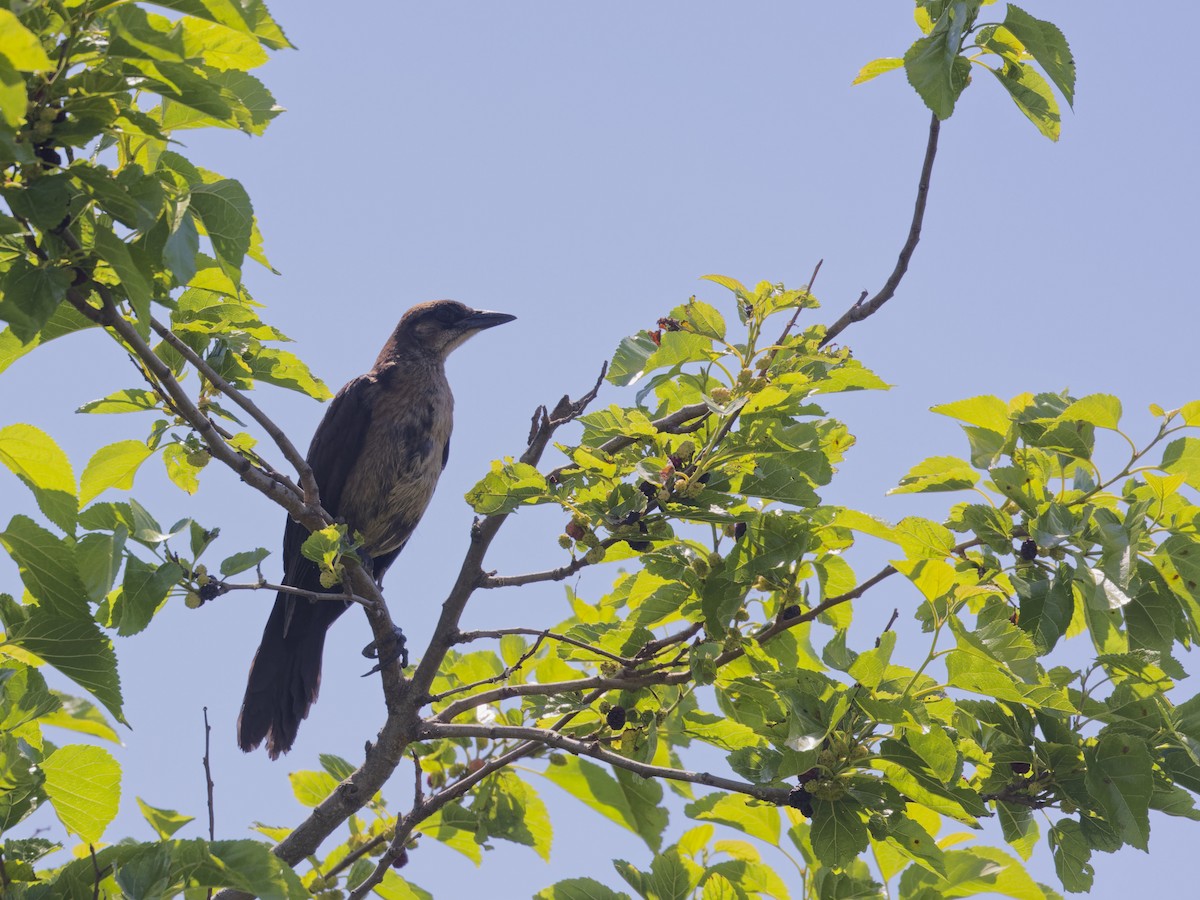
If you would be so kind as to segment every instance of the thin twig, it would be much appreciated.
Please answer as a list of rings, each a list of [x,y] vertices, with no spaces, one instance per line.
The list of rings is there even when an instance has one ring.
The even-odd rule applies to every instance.
[[[469,773],[458,781],[445,787],[411,810],[397,823],[393,839],[378,862],[374,871],[350,895],[349,900],[361,900],[381,881],[394,860],[398,858],[409,838],[418,825],[450,802],[464,795],[476,784],[519,759],[543,749],[543,743],[527,741],[510,751],[486,763],[476,771]],[[577,710],[564,715],[549,728],[550,733],[559,731],[568,724],[579,714]],[[583,699],[585,704],[591,704],[604,693],[596,690]]]
[[[206,782],[207,808],[208,813],[209,835],[210,841],[215,841],[215,827],[214,784],[211,773],[210,754],[210,741],[211,729],[207,715],[207,706],[203,708],[204,732],[205,730],[203,765]],[[210,888],[207,892],[207,897],[211,900],[214,891]]]
[[[150,322],[151,328],[170,346],[179,353],[208,381],[218,390],[228,397],[264,429],[289,462],[296,470],[300,480],[300,486],[306,505],[317,506],[319,494],[314,475],[306,460],[279,426],[240,390],[227,381],[188,345],[162,323],[151,317]]]
[[[932,115],[924,160],[918,185],[918,190],[908,237],[900,253],[893,271],[879,292],[869,300],[865,300],[866,292],[829,328],[821,342],[821,346],[826,345],[851,324],[862,320],[874,314],[893,296],[907,270],[909,263],[919,241],[925,212],[932,171],[937,149],[940,121],[936,115]]]
[[[335,593],[312,591],[285,585],[271,583],[264,580],[259,582],[243,583],[218,582],[219,595],[232,591],[247,590],[266,590],[278,593],[283,593],[314,601],[335,601],[352,602],[368,608],[374,605],[374,601],[347,592]]]
[[[796,323],[804,307],[801,306],[796,308],[795,312],[774,345],[767,358],[767,366],[771,363],[781,348],[789,333]],[[823,264],[823,258],[816,265],[805,289],[806,293],[811,294],[812,287]]]
[[[516,697],[556,695],[592,689],[604,692],[615,690],[643,688],[652,685],[669,683],[669,675],[664,672],[637,672],[610,677],[599,676],[556,682],[508,685],[471,695],[449,705],[430,720],[434,722],[449,722],[462,713],[483,705]],[[680,673],[689,678],[691,673]]]
[[[564,580],[577,573],[589,564],[586,556],[580,556],[573,559],[570,563],[551,570],[510,576],[498,576],[494,574],[486,574],[478,586],[483,589],[492,589],[504,587],[518,586],[542,582]],[[608,543],[616,543],[615,540]]]
[[[542,629],[515,627],[511,628],[460,633],[456,642],[461,644],[483,639],[499,639],[505,636],[514,635],[534,636],[557,641],[585,650],[627,666],[634,665],[634,660],[623,657],[566,635]]]
[[[578,755],[589,756],[635,773],[645,778],[658,778],[704,785],[747,795],[757,799],[782,805],[786,802],[791,789],[767,787],[711,774],[648,764],[628,758],[606,748],[599,741],[585,741],[540,728],[513,726],[502,726],[430,722],[422,729],[421,740],[460,737],[479,737],[495,740],[522,740],[538,743]]]

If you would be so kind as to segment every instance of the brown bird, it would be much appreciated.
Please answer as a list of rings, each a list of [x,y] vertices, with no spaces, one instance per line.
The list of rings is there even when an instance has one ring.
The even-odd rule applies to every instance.
[[[323,507],[362,536],[362,555],[378,583],[409,539],[430,500],[449,453],[453,399],[443,366],[449,353],[479,331],[514,320],[511,314],[475,310],[455,301],[443,300],[420,304],[406,311],[369,372],[349,382],[335,395],[313,437],[307,456],[318,486]],[[244,752],[254,750],[265,738],[268,755],[273,759],[292,748],[301,721],[306,717],[319,692],[323,646],[327,629],[348,608],[348,601],[316,601],[279,592],[251,668],[238,723],[238,744]],[[284,584],[307,591],[328,592],[320,583],[318,567],[300,553],[308,531],[288,516],[283,541]]]

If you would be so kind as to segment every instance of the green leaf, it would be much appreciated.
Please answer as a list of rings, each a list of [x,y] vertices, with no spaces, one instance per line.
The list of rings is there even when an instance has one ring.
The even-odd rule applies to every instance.
[[[36,669],[24,664],[8,663],[0,669],[0,734],[12,732],[36,720],[42,720],[60,707],[60,701],[49,689],[43,676]]]
[[[327,798],[338,786],[338,780],[327,772],[321,771],[297,771],[288,775],[296,799],[303,805],[310,808],[314,808]]]
[[[1161,464],[1161,468],[1171,474],[1183,474],[1188,485],[1200,491],[1200,439],[1185,437],[1174,440],[1168,444],[1164,450]]]
[[[59,709],[44,716],[41,721],[42,726],[53,726],[103,739],[119,744],[120,740],[116,732],[100,710],[87,700],[55,692],[61,704]]]
[[[59,306],[42,328],[28,340],[21,340],[11,328],[7,328],[0,332],[0,372],[7,370],[15,361],[45,342],[72,332],[97,326],[67,303]]]
[[[983,395],[932,407],[930,411],[958,419],[963,422],[1001,434],[1006,433],[1011,423],[1007,404],[997,396]]]
[[[901,479],[898,486],[889,490],[888,494],[955,491],[973,488],[980,476],[969,464],[955,456],[930,457],[915,466]]]
[[[127,165],[115,174],[104,166],[84,161],[77,161],[68,170],[71,176],[79,181],[100,207],[120,223],[139,232],[145,232],[152,228],[162,213],[166,200],[162,185],[154,175],[148,175],[136,164]]]
[[[1091,844],[1083,833],[1079,822],[1072,819],[1062,819],[1048,832],[1048,842],[1052,852],[1056,872],[1066,890],[1073,893],[1087,893],[1091,891],[1094,879],[1094,868],[1089,862],[1092,852]]]
[[[890,823],[887,836],[888,842],[904,856],[917,862],[933,872],[943,876],[946,872],[945,858],[934,837],[915,820],[907,817],[897,822]]]
[[[112,230],[98,223],[95,232],[95,247],[97,252],[113,269],[135,312],[140,333],[145,337],[149,334],[150,305],[152,297],[152,290],[146,274],[135,263],[125,242],[118,238]]]
[[[1039,832],[1038,824],[1031,809],[1027,806],[997,800],[997,811],[1003,834],[1007,843],[1014,847],[1023,860],[1029,860],[1037,843]]]
[[[904,60],[900,58],[879,58],[864,65],[852,82],[853,86],[864,83],[884,73],[900,68],[904,65]]]
[[[134,388],[117,391],[99,399],[87,402],[78,408],[75,412],[91,414],[114,414],[146,411],[158,408],[161,401],[153,391]]]
[[[861,814],[861,804],[847,796],[835,802],[814,798],[810,837],[814,851],[819,861],[825,866],[838,867],[846,866],[869,846],[868,830]]]
[[[293,47],[284,34],[282,30],[270,15],[262,0],[150,0],[157,6],[173,10],[186,15],[214,22],[235,30],[254,35],[263,45],[271,49],[288,49]]]
[[[86,603],[86,591],[79,576],[74,551],[69,545],[25,516],[17,515],[10,522],[5,532],[0,533],[0,542],[17,564],[24,584],[41,608],[60,616],[91,619]]]
[[[1058,141],[1061,130],[1061,118],[1059,108],[1050,87],[1043,77],[1027,64],[1013,63],[1006,60],[1000,70],[988,68],[1009,94],[1011,98],[1021,111],[1038,129],[1045,136],[1053,141]]]
[[[20,127],[24,122],[28,101],[25,79],[12,66],[4,56],[0,54],[0,119],[7,125],[14,129]],[[5,131],[5,144],[15,150],[7,155],[17,155],[15,149],[26,145],[12,143],[11,133]]]
[[[1109,823],[1116,829],[1126,843],[1143,850],[1148,850],[1149,827],[1148,811],[1153,785],[1153,759],[1143,740],[1127,734],[1102,734],[1095,746],[1084,749],[1088,767],[1086,778],[1090,795],[1099,802]]]
[[[686,327],[698,334],[719,340],[724,340],[726,333],[726,327],[724,319],[716,309],[710,305],[693,297],[681,309],[682,314]]]
[[[1105,394],[1092,394],[1079,399],[1066,408],[1061,415],[1062,419],[1085,421],[1101,428],[1117,430],[1122,413],[1122,405],[1117,397]]]
[[[75,558],[79,573],[89,599],[96,604],[102,602],[110,590],[123,561],[128,529],[119,525],[113,533],[93,533],[84,535],[75,545]]]
[[[165,601],[170,590],[183,576],[183,569],[172,560],[157,566],[151,565],[132,555],[127,560],[121,591],[113,601],[110,624],[116,627],[120,636],[128,636],[143,631]]]
[[[0,278],[0,318],[8,322],[14,335],[24,343],[30,342],[47,323],[65,297],[72,277],[65,268],[51,265],[37,266],[31,264],[23,258],[16,258]]]
[[[1013,35],[1017,37],[1062,93],[1069,106],[1073,106],[1076,72],[1075,63],[1068,44],[1062,32],[1050,22],[1035,18],[1009,2],[1004,25]]]
[[[68,831],[78,836],[86,843],[97,843],[107,827],[115,817],[119,806],[121,770],[116,760],[104,748],[81,745],[69,745],[56,750],[42,762],[41,767],[46,777],[44,788],[59,819]]]
[[[571,878],[559,882],[540,891],[534,896],[535,900],[630,900],[629,894],[618,892],[591,878]]]
[[[273,348],[259,348],[246,359],[254,378],[278,386],[298,391],[318,400],[327,400],[333,396],[327,386],[313,375],[306,364],[291,352]]]
[[[228,178],[206,184],[192,186],[190,207],[197,215],[212,244],[213,250],[222,269],[236,282],[240,282],[242,261],[250,246],[253,217],[253,209],[248,194],[239,182]]]
[[[123,440],[101,448],[91,457],[80,479],[80,504],[85,505],[105,490],[111,487],[127,490],[132,488],[137,470],[154,451],[144,443],[136,440]]]
[[[90,616],[66,615],[48,607],[19,605],[8,595],[0,593],[0,616],[6,632],[6,640],[40,658],[95,696],[119,722],[125,723],[116,659],[110,642]]]
[[[544,803],[532,788],[512,771],[500,771],[486,779],[478,790],[472,809],[478,816],[477,837],[496,837],[531,847],[545,860],[549,861],[552,833],[549,815]]]
[[[245,551],[234,554],[223,560],[220,565],[220,571],[223,576],[231,576],[253,568],[270,555],[270,551],[263,548],[258,548],[251,551]]]
[[[181,828],[196,818],[181,814],[174,810],[158,808],[147,804],[139,796],[136,800],[143,816],[155,831],[159,838],[165,840],[170,838]]]
[[[904,55],[904,66],[909,82],[932,112],[942,121],[952,115],[956,101],[970,80],[970,63],[958,55],[962,24],[955,28],[950,27],[950,13],[942,16],[929,36],[917,40]]]
[[[772,845],[779,845],[781,822],[778,808],[759,804],[742,795],[711,793],[687,805],[684,810],[686,815],[696,820],[718,822],[735,828]]]
[[[514,512],[523,503],[535,503],[544,499],[549,492],[545,477],[535,467],[506,458],[504,461],[492,461],[490,472],[465,495],[465,499],[475,512],[486,515]]]
[[[74,534],[78,512],[75,477],[68,457],[49,435],[33,426],[26,424],[14,424],[0,430],[0,461],[32,491],[39,507],[49,520],[68,533]]]
[[[177,486],[189,494],[194,494],[199,488],[198,474],[203,468],[192,464],[190,458],[192,454],[184,445],[172,443],[162,447],[162,456],[168,477]],[[207,461],[207,454],[202,452],[203,459]]]
[[[958,689],[1028,706],[1070,713],[1076,712],[1064,690],[1049,684],[1039,685],[1026,684],[1015,679],[1005,668],[978,655],[958,650],[949,653],[946,660],[949,684]]]
[[[13,12],[7,9],[0,9],[0,52],[16,70],[31,72],[52,71],[56,66],[46,53],[37,35],[25,27]]]
[[[663,831],[667,823],[667,812],[658,805],[662,796],[662,788],[657,782],[644,780],[619,770],[617,779],[600,766],[573,756],[567,756],[561,765],[550,765],[542,774],[549,780],[582,801],[594,811],[637,834],[656,852],[661,845]]]
[[[248,892],[265,900],[305,900],[311,896],[304,888],[295,872],[285,863],[272,853],[268,845],[252,840],[234,840],[207,842],[202,840],[176,841],[171,845],[173,865],[186,874],[197,887],[229,887]]]

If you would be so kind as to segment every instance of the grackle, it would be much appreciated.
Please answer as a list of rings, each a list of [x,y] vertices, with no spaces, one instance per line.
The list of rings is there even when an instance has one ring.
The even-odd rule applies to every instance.
[[[477,332],[515,319],[509,314],[476,310],[455,301],[442,300],[416,305],[404,314],[369,372],[349,382],[335,395],[313,437],[307,456],[318,486],[323,507],[362,537],[362,554],[378,583],[409,539],[430,500],[449,453],[453,399],[443,366],[449,353]],[[325,632],[350,604],[345,601],[315,601],[280,591],[253,661],[238,722],[238,744],[247,753],[264,741],[272,760],[292,748],[299,726],[318,696]],[[308,531],[289,516],[285,526],[283,544],[284,584],[307,591],[328,592],[320,583],[318,567],[300,554]]]

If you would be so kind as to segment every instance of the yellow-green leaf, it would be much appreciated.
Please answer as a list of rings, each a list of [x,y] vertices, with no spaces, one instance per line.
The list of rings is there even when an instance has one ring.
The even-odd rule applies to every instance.
[[[68,831],[79,836],[86,843],[97,843],[116,814],[119,806],[121,768],[112,755],[100,747],[80,745],[68,745],[57,750],[41,763],[41,767],[45,775],[45,790],[58,817]]]
[[[154,451],[141,442],[134,440],[124,440],[100,448],[89,461],[81,477],[80,486],[80,502],[85,505],[109,487],[114,487],[127,490],[132,488],[137,470]]]

